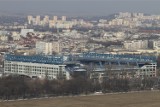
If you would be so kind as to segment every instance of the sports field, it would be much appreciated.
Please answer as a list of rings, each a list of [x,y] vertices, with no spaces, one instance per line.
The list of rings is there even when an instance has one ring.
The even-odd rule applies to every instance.
[[[18,101],[4,102],[0,102],[0,107],[160,107],[160,92],[141,92],[139,93],[134,93],[110,94],[104,95],[88,96],[70,97],[66,97],[43,99],[38,100],[34,99],[35,100]]]

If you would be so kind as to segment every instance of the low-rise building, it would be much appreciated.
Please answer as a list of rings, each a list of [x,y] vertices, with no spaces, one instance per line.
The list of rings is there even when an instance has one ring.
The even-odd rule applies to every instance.
[[[122,78],[134,78],[132,77],[140,78],[151,77],[155,77],[157,76],[157,72],[156,67],[157,69],[157,64],[155,63],[140,63],[136,66],[132,66],[120,65],[122,66],[118,65],[107,65],[110,67],[106,68],[108,67],[101,69],[103,68],[94,69],[91,74],[90,77],[93,79],[99,80],[100,81],[104,79],[105,78],[115,78],[113,77]]]
[[[62,62],[63,62],[61,57],[45,56],[25,56],[7,55],[5,56],[4,67],[4,74],[13,75],[21,75],[28,76],[32,78],[39,78],[43,79],[45,78],[52,79],[56,79],[60,76],[64,78],[68,79],[70,78],[69,74],[65,69],[65,64],[64,66]]]

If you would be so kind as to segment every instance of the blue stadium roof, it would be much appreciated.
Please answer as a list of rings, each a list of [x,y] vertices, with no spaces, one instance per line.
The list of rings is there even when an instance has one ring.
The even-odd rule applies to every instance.
[[[88,52],[90,53],[83,53],[75,56],[74,55],[75,59],[80,60],[91,60],[89,61],[93,60],[97,60],[108,61],[115,61],[113,60],[128,62],[156,62],[157,58],[155,56],[151,56],[135,55],[131,55],[115,54],[101,54],[93,52]]]
[[[18,55],[6,54],[5,56],[5,60],[10,61],[29,62],[35,63],[52,64],[64,64],[64,62],[81,61],[108,61],[125,62],[134,62],[138,63],[145,62],[155,63],[157,59],[155,56],[150,56],[134,55],[130,55],[114,54],[101,54],[93,52],[89,52],[87,53],[82,53],[78,55],[70,55],[66,56],[67,58],[67,60],[63,60],[66,58],[63,56],[44,56],[40,55],[26,56]]]
[[[63,56],[46,56],[38,55],[28,56],[16,55],[6,54],[5,56],[5,60],[9,61],[13,61],[26,62],[38,63],[49,64],[63,64]]]

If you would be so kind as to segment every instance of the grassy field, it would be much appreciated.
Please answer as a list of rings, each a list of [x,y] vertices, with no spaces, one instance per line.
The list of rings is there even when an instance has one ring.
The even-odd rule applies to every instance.
[[[160,92],[143,92],[139,93],[134,93],[116,94],[103,95],[93,96],[87,96],[71,97],[55,98],[36,100],[18,101],[8,102],[2,102],[0,103],[0,107],[160,107]]]

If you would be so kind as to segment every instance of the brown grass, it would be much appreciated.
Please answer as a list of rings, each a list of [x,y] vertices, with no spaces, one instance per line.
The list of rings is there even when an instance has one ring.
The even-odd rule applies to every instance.
[[[0,103],[0,107],[160,107],[160,92],[143,92],[139,93],[134,93],[116,94],[103,95],[93,96],[87,96],[71,97],[55,98],[36,100],[18,101],[8,102],[2,102]]]

